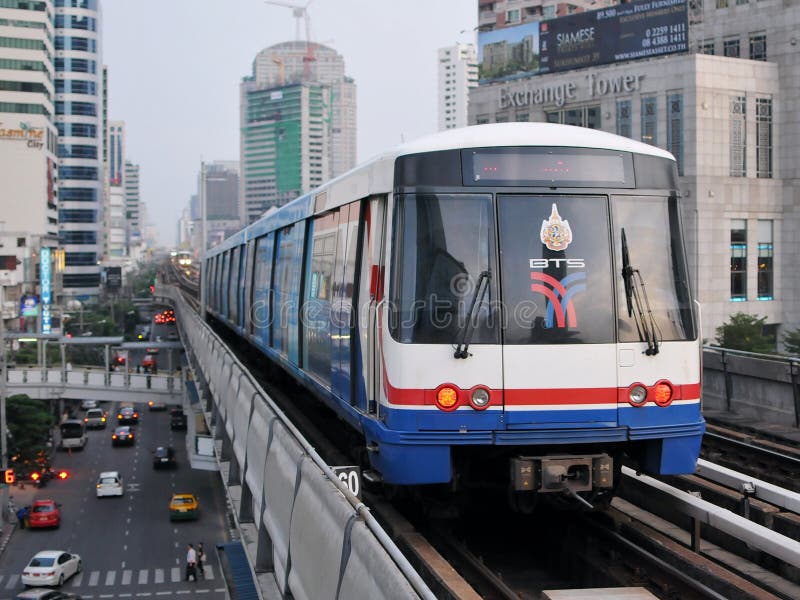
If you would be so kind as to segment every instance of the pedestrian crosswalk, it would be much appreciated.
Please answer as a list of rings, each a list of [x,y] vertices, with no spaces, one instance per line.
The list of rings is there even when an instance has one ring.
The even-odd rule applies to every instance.
[[[67,588],[83,588],[119,586],[141,586],[153,584],[166,584],[183,582],[185,578],[185,570],[177,566],[168,568],[107,570],[108,571],[90,570],[85,570],[68,580],[62,587]],[[21,585],[20,574],[0,574],[0,590],[13,590]],[[203,568],[204,576],[199,578],[199,581],[215,581],[215,571],[213,565],[207,565]]]

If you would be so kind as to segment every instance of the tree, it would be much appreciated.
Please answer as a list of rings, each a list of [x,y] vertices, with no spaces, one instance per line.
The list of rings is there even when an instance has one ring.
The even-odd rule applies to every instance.
[[[17,395],[8,397],[6,402],[7,416],[7,422],[10,440],[9,446],[10,454],[17,457],[16,462],[20,464],[35,461],[41,451],[46,451],[50,432],[54,420],[47,401],[32,399],[26,395]]]
[[[716,340],[719,345],[725,348],[760,353],[776,353],[775,341],[764,335],[763,330],[766,318],[740,312],[730,316],[730,321],[716,329]]]
[[[784,333],[783,341],[785,346],[788,353],[795,355],[800,355],[800,328],[799,328],[785,334]]]

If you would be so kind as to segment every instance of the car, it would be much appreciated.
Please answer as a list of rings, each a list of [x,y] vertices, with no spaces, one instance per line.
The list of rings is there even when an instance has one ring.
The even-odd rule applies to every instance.
[[[93,408],[86,411],[86,414],[84,418],[84,422],[87,429],[91,428],[95,429],[100,428],[104,429],[107,425],[107,419],[105,411],[99,408]]]
[[[79,555],[59,550],[47,550],[36,553],[22,571],[21,581],[24,586],[60,586],[71,577],[82,570],[82,563]]]
[[[45,588],[32,588],[18,593],[13,600],[81,600],[81,596],[73,593],[60,591],[61,590],[53,590]]]
[[[59,506],[53,499],[41,499],[33,502],[29,512],[28,523],[29,528],[44,528],[49,527],[58,528],[60,525],[60,513]]]
[[[109,496],[123,496],[124,492],[124,485],[122,477],[118,471],[107,471],[105,472],[101,472],[96,483],[96,496],[99,498]]]
[[[82,410],[86,410],[96,408],[98,407],[97,401],[93,400],[83,400],[81,403],[81,408]]]
[[[182,408],[174,408],[169,412],[171,413],[170,420],[170,426],[171,430],[187,430],[187,418]]]
[[[112,446],[125,445],[134,445],[135,441],[134,433],[130,426],[122,426],[115,428],[115,429],[112,435]]]
[[[166,403],[162,401],[151,400],[147,403],[149,411],[165,411],[167,407]]]
[[[171,496],[169,507],[171,521],[178,520],[193,520],[199,518],[199,504],[198,499],[194,494],[188,493],[176,493]]]
[[[153,453],[153,469],[166,468],[173,468],[177,466],[174,449],[170,446],[158,446]]]
[[[139,419],[138,412],[134,410],[134,408],[129,406],[125,406],[120,408],[117,414],[117,420],[118,424],[137,424]]]
[[[156,365],[156,355],[151,353],[145,355],[145,356],[142,360],[141,365],[142,369],[147,370],[153,369]]]

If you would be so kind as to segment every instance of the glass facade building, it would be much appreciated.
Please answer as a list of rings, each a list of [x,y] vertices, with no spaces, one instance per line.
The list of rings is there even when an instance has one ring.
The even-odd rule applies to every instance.
[[[58,153],[61,220],[59,224],[60,240],[65,252],[64,296],[85,300],[96,297],[99,293],[103,237],[103,155],[102,98],[103,82],[100,4],[99,0],[54,0],[55,46],[58,50],[55,65],[56,96],[55,101],[55,119],[59,134]]]

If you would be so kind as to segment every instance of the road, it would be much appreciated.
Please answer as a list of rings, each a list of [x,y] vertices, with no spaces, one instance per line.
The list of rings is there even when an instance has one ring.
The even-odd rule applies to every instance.
[[[169,430],[169,412],[150,412],[138,406],[141,418],[136,430],[138,438],[134,447],[111,447],[111,429],[89,431],[89,441],[85,450],[56,454],[55,467],[69,470],[70,476],[66,481],[52,481],[44,488],[35,491],[34,499],[51,498],[61,503],[62,526],[52,530],[17,529],[0,560],[0,600],[11,599],[22,587],[18,576],[31,557],[40,550],[57,549],[77,553],[83,558],[83,572],[65,583],[62,589],[80,594],[84,598],[131,598],[151,596],[166,600],[183,597],[221,600],[228,597],[215,547],[216,543],[228,541],[225,497],[219,473],[191,469],[186,456],[185,432]],[[200,520],[174,523],[169,521],[168,506],[172,492],[191,492],[200,497]],[[183,580],[187,545],[203,541],[207,556],[206,579],[196,582]],[[125,496],[97,499],[95,492],[95,483],[100,471],[120,470],[125,482]],[[176,450],[178,468],[170,471],[153,470],[151,452],[157,445],[172,445]],[[17,497],[31,497],[21,491]]]

